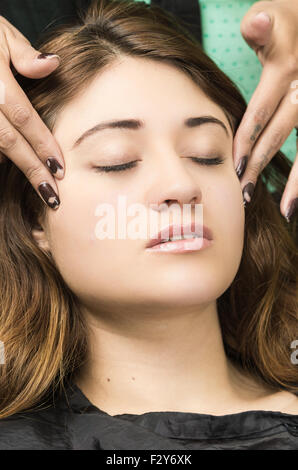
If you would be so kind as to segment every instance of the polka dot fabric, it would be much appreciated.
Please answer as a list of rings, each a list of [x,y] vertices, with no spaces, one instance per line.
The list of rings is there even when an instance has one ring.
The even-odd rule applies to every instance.
[[[240,31],[240,24],[244,15],[255,2],[254,0],[198,0],[200,5],[202,22],[203,40],[203,47],[206,52],[212,59],[236,84],[240,90],[246,101],[248,103],[256,88],[259,82],[262,70],[262,66],[259,61],[255,53],[247,44],[243,38]],[[293,130],[281,148],[287,157],[293,162],[295,158],[296,150],[296,131]]]

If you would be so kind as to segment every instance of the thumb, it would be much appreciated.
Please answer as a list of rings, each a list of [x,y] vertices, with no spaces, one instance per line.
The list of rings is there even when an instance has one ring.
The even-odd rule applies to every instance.
[[[249,46],[257,52],[260,47],[265,46],[269,42],[271,35],[273,24],[273,20],[272,16],[267,12],[262,11],[256,14],[248,16],[243,18],[241,25],[241,33],[243,37]]]
[[[6,33],[6,37],[9,55],[10,55],[10,59],[14,69],[21,74],[29,78],[42,78],[48,75],[58,67],[60,63],[60,59],[58,55],[52,53],[48,54],[43,53],[43,54],[34,48],[28,40],[22,35],[17,35],[13,34],[8,30]]]

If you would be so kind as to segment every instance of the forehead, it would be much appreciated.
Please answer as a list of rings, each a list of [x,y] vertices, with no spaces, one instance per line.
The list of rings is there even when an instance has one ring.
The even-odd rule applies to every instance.
[[[115,119],[141,117],[149,127],[160,129],[172,128],[183,121],[186,117],[207,114],[211,114],[219,118],[229,127],[229,123],[222,109],[209,98],[203,92],[184,72],[169,64],[155,61],[151,59],[124,57],[110,64],[99,72],[94,78],[71,102],[67,104],[58,117],[52,133],[58,138],[63,138],[65,128],[69,129],[71,121],[71,132],[73,140],[82,131],[94,125],[98,121],[105,121]]]

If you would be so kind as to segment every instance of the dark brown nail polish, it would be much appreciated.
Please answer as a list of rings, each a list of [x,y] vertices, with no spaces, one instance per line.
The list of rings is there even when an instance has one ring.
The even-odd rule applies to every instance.
[[[59,60],[59,56],[57,54],[51,53],[42,53],[38,55],[37,58],[38,59],[46,59],[54,57],[57,57]]]
[[[236,172],[239,179],[243,174],[246,168],[248,159],[248,156],[245,156],[241,158],[236,170]]]
[[[60,202],[59,198],[58,196],[49,183],[46,182],[42,183],[38,186],[38,189],[43,199],[47,204],[50,208],[55,209],[59,206]]]
[[[298,208],[298,197],[291,202],[291,203],[289,207],[286,212],[285,217],[287,221],[288,222],[292,221],[290,220],[291,218]]]
[[[63,175],[63,168],[56,158],[52,157],[49,157],[46,162],[52,174],[55,175],[56,175],[58,171],[60,177]]]
[[[245,199],[246,203],[250,203],[255,187],[253,183],[250,182],[244,186],[242,193],[243,193],[243,198]],[[246,208],[246,205],[245,206]]]

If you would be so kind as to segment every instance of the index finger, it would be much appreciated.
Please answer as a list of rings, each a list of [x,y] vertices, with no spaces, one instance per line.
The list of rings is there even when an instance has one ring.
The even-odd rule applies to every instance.
[[[0,101],[0,110],[10,122],[29,143],[37,156],[42,162],[46,162],[52,174],[61,179],[64,175],[64,159],[60,148],[54,137],[31,104],[25,93],[19,85],[13,75],[4,57],[0,55],[0,76],[5,89],[4,103]],[[56,160],[58,162],[55,165],[51,164]]]
[[[268,64],[264,66],[259,83],[249,102],[245,113],[235,135],[233,145],[233,152],[235,169],[237,167],[242,157],[249,156],[254,145],[259,136],[266,126],[271,117],[274,113],[283,97],[287,93],[289,86],[284,74],[276,68]]]

